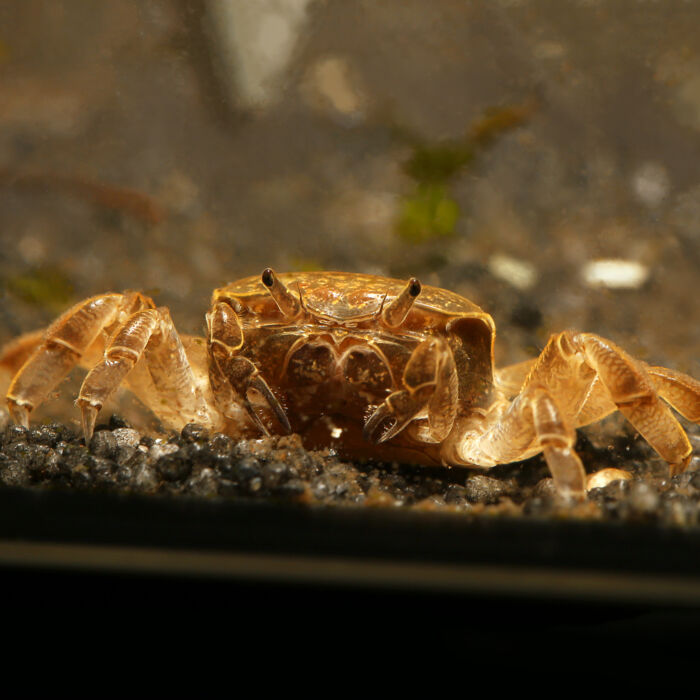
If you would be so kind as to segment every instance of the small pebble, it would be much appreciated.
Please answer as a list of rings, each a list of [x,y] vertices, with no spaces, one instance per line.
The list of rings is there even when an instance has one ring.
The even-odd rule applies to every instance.
[[[158,479],[154,468],[146,463],[136,465],[133,471],[132,482],[134,488],[140,491],[148,493],[155,491],[158,485]]]
[[[92,479],[89,467],[85,464],[81,463],[72,468],[70,472],[70,479],[73,486],[77,488],[86,488],[92,486]]]
[[[211,438],[210,445],[212,451],[218,454],[232,454],[235,444],[231,438],[221,433],[217,433]]]
[[[509,489],[503,481],[495,478],[482,475],[476,475],[467,479],[465,486],[466,497],[469,502],[474,503],[481,503],[492,504],[497,502],[500,497],[507,494]]]
[[[116,463],[120,464],[125,464],[138,452],[138,448],[130,445],[123,445],[117,447],[116,451],[113,458]]]
[[[5,443],[23,442],[27,442],[29,433],[27,429],[22,426],[12,423],[5,428],[4,439]]]
[[[466,488],[462,486],[454,484],[450,484],[447,489],[444,498],[446,504],[453,505],[464,505],[468,499],[468,492]]]
[[[634,512],[640,515],[650,515],[655,512],[659,502],[659,495],[650,485],[644,482],[633,482],[630,487],[627,503]]]
[[[95,484],[99,486],[112,486],[115,482],[114,476],[115,466],[113,462],[102,457],[93,455],[89,460],[90,474]]]
[[[192,469],[192,463],[176,452],[177,453],[167,454],[160,458],[156,463],[156,471],[165,481],[170,482],[180,481],[188,477]]]
[[[112,432],[108,430],[99,430],[94,433],[90,441],[89,448],[92,454],[100,457],[111,458],[116,454],[117,448],[117,442]]]
[[[141,441],[141,437],[139,432],[132,428],[119,428],[112,431],[112,434],[116,441],[117,446],[120,447],[127,446],[137,448]]]
[[[550,501],[557,496],[557,491],[554,483],[554,479],[548,476],[547,478],[541,479],[535,486],[533,490],[533,496],[535,500],[543,501]]]
[[[148,455],[150,459],[156,461],[165,455],[177,452],[179,448],[175,443],[165,443],[157,441],[150,447]]]
[[[614,481],[621,480],[629,480],[632,478],[632,474],[628,471],[615,468],[605,468],[587,476],[586,487],[587,490],[591,490],[597,488],[603,488]]]
[[[217,477],[213,469],[205,468],[198,474],[189,480],[187,486],[187,490],[197,495],[204,497],[211,497],[217,495],[218,490]]]
[[[60,432],[50,425],[45,425],[30,430],[28,438],[32,444],[43,444],[52,447],[56,445],[60,438]]]
[[[182,439],[186,442],[206,442],[209,438],[209,431],[201,425],[194,423],[189,424],[185,425],[181,432]]]
[[[116,415],[112,415],[109,419],[108,426],[110,430],[114,430],[124,428],[132,428],[131,424],[127,420],[120,416]]]
[[[264,483],[267,488],[273,488],[281,484],[289,475],[289,468],[284,463],[277,461],[265,464],[262,468],[262,475]]]
[[[14,460],[9,460],[0,467],[0,484],[9,487],[24,487],[30,484],[31,477],[27,468]]]
[[[237,462],[233,467],[233,473],[237,481],[241,484],[245,484],[255,478],[260,478],[261,466],[259,461],[252,457],[245,457]]]
[[[69,475],[69,471],[62,462],[59,454],[53,449],[50,448],[46,456],[42,473],[43,478],[50,480],[55,480]]]

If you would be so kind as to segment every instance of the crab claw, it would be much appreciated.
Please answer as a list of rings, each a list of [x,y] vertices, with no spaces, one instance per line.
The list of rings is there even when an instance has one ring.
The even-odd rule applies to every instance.
[[[363,438],[369,442],[380,444],[394,437],[400,432],[419,414],[423,411],[433,392],[433,387],[426,386],[414,391],[399,391],[392,394],[376,409],[366,422],[363,428]],[[376,439],[374,435],[381,424],[389,418],[394,418],[394,423],[389,427]]]
[[[215,346],[213,355],[222,374],[241,399],[246,410],[263,434],[269,435],[269,431],[262,421],[250,399],[249,393],[251,389],[256,391],[264,403],[274,414],[286,433],[291,433],[291,425],[283,407],[265,380],[259,372],[253,362],[246,358],[226,356],[220,346]]]
[[[256,389],[264,399],[267,405],[275,414],[279,422],[283,426],[287,433],[291,433],[291,426],[288,418],[283,408],[264,379],[260,375],[256,375],[249,380],[248,389]],[[246,397],[246,406],[249,412],[259,426],[267,435],[267,431],[262,422],[250,403]]]
[[[365,441],[376,444],[380,444],[391,437],[388,433],[396,434],[396,423],[383,433],[375,438],[374,435],[378,428],[386,419],[390,418],[393,414],[386,403],[382,403],[371,415],[364,424],[362,433]]]

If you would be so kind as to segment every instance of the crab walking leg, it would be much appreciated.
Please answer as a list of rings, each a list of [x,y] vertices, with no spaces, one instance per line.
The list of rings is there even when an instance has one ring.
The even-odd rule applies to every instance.
[[[104,403],[125,379],[140,359],[144,357],[158,397],[141,396],[136,387],[132,386],[132,390],[148,405],[158,404],[158,414],[171,424],[180,426],[195,420],[207,421],[206,408],[197,387],[183,347],[166,308],[141,310],[131,315],[119,331],[115,334],[105,352],[103,358],[87,375],[82,385],[77,402],[81,409],[83,426],[86,442],[91,438],[98,412]]]
[[[575,334],[571,339],[574,348],[582,352],[588,365],[594,369],[618,410],[623,414],[645,439],[670,465],[671,474],[682,473],[690,459],[693,450],[683,428],[657,394],[657,385],[669,398],[669,402],[678,407],[681,413],[685,410],[692,414],[692,396],[698,401],[697,382],[688,377],[685,383],[678,380],[685,376],[666,370],[662,373],[656,368],[656,382],[641,363],[637,362],[610,341],[594,334]]]
[[[494,383],[497,388],[510,398],[516,396],[520,391],[526,378],[532,369],[536,359],[530,359],[525,361],[496,370],[494,376]]]
[[[22,335],[6,344],[0,351],[0,367],[3,372],[7,373],[13,377],[42,343],[46,334],[46,329],[30,332]]]
[[[97,415],[103,404],[118,387],[139,359],[158,324],[158,311],[150,309],[133,314],[116,334],[106,350],[103,358],[87,375],[81,387],[77,402],[81,409],[83,429],[87,444],[92,436]]]
[[[586,476],[584,467],[574,448],[576,437],[575,429],[566,421],[564,414],[560,411],[554,399],[545,389],[536,388],[530,399],[530,408],[538,443],[542,448],[545,459],[552,475],[558,493],[565,497],[581,499],[585,498],[585,486]]]
[[[573,448],[576,438],[575,431],[547,389],[538,386],[528,388],[511,403],[504,401],[479,420],[458,422],[443,446],[443,457],[447,463],[490,467],[523,459],[542,450],[559,494],[567,498],[583,499],[585,495],[585,471],[580,459]]]
[[[601,419],[616,410],[620,411],[652,446],[671,466],[671,473],[683,472],[692,452],[690,443],[682,427],[659,396],[662,396],[683,414],[691,417],[696,414],[699,392],[697,380],[663,368],[647,368],[610,341],[594,334],[565,332],[552,337],[532,368],[523,386],[542,385],[556,398],[564,414],[570,417],[575,427],[582,426]]]
[[[693,422],[700,423],[700,382],[694,378],[677,371],[662,367],[647,367],[646,371],[651,377],[660,396],[684,417]]]
[[[219,422],[215,409],[210,410],[199,386],[181,339],[166,307],[157,308],[159,316],[159,324],[158,333],[154,334],[145,347],[144,358],[157,393],[157,406],[153,406],[155,412],[162,421],[175,428],[180,429],[188,423],[197,422],[213,429]],[[153,401],[145,400],[142,392],[130,385],[132,390],[148,405],[152,405]]]
[[[77,363],[103,330],[113,324],[125,309],[146,300],[138,295],[106,294],[87,299],[68,310],[47,329],[42,341],[23,365],[11,383],[7,393],[7,400],[10,413],[15,421],[27,427],[30,412],[37,407]]]

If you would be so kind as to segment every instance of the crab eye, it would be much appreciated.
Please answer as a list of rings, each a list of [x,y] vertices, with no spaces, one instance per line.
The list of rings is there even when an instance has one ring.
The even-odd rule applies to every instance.
[[[299,314],[301,310],[301,305],[299,301],[279,279],[271,268],[267,268],[262,272],[261,280],[263,284],[269,291],[280,311],[283,315],[289,318],[296,318]]]
[[[415,278],[411,278],[401,292],[384,310],[382,314],[382,318],[385,324],[391,328],[395,328],[401,325],[408,315],[415,301],[422,289],[420,281]]]

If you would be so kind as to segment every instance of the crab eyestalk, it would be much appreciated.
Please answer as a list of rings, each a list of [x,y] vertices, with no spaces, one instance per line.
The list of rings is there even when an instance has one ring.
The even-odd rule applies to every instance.
[[[395,328],[401,325],[406,318],[416,299],[420,293],[422,288],[419,280],[415,278],[411,278],[403,290],[382,312],[382,317],[384,324],[390,328]]]
[[[271,268],[266,268],[262,274],[262,282],[269,291],[280,311],[283,315],[291,319],[296,318],[300,313],[301,309],[301,305],[299,301],[277,277]]]

